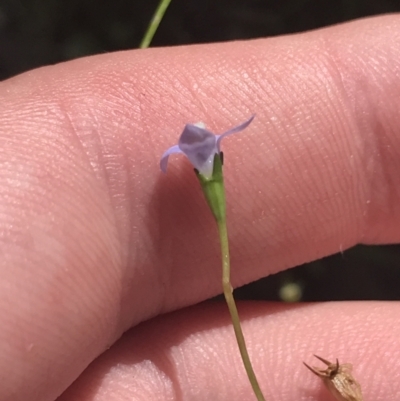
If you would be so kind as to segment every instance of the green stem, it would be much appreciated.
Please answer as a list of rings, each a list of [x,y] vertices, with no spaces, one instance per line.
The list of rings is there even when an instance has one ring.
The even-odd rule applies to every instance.
[[[139,46],[141,49],[148,48],[154,36],[163,17],[171,1],[172,0],[160,0],[159,4],[151,20],[144,36]]]
[[[225,218],[221,220],[217,220],[221,245],[222,261],[222,269],[223,273],[222,276],[223,290],[226,301],[231,317],[237,341],[246,372],[254,392],[258,401],[266,401],[262,393],[251,363],[248,353],[245,341],[241,327],[240,321],[235,301],[233,295],[233,291],[230,280],[230,269],[229,246],[226,222]]]

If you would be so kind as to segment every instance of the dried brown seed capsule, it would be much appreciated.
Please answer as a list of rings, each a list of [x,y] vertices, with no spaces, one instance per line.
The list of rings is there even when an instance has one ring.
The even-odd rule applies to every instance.
[[[363,401],[360,384],[357,382],[351,374],[352,366],[351,364],[340,364],[336,358],[336,363],[332,363],[316,355],[313,355],[328,366],[326,369],[322,369],[310,366],[303,362],[306,367],[322,379],[325,385],[334,397],[339,401]]]

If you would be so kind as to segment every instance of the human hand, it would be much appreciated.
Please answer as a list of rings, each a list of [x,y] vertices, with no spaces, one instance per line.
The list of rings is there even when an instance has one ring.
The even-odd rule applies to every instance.
[[[389,16],[350,23],[306,34],[253,41],[124,52],[87,58],[33,71],[1,83],[0,140],[1,225],[0,338],[1,400],[26,401],[73,400],[253,400],[253,396],[240,359],[226,306],[215,302],[192,306],[221,292],[219,250],[216,229],[191,168],[183,159],[170,164],[167,178],[159,170],[159,158],[165,149],[175,143],[184,123],[202,120],[217,133],[257,112],[257,117],[246,132],[224,143],[225,170],[232,263],[232,281],[236,286],[360,243],[392,243],[400,241],[400,135],[399,16]],[[238,306],[253,365],[267,400],[322,399],[321,385],[300,363],[314,354],[353,363],[366,400],[392,400],[398,395],[400,328],[398,303],[342,303],[284,305],[265,303],[243,303]]]

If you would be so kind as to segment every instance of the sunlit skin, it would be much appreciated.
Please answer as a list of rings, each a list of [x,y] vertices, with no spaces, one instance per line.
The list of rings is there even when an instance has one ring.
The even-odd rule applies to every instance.
[[[219,248],[215,225],[189,163],[180,157],[168,166],[168,180],[159,170],[159,159],[188,122],[203,121],[212,132],[221,132],[257,113],[247,133],[223,140],[224,168],[232,267],[232,282],[235,287],[288,268],[360,244],[400,243],[400,16],[393,15],[353,22],[305,34],[243,42],[131,51],[97,56],[35,70],[0,83],[0,255],[0,400],[27,401],[90,401],[207,400],[254,401],[240,358],[225,303],[196,304],[221,292]],[[262,302],[238,304],[250,356],[267,401],[324,400],[327,392],[302,364],[312,354],[331,356],[356,365],[365,400],[384,401],[398,399],[400,385],[394,373],[400,371],[400,305],[374,302],[280,305]]]

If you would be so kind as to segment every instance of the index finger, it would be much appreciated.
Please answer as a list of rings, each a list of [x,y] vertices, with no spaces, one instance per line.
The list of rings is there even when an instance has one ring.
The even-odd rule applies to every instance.
[[[399,17],[387,16],[295,36],[245,42],[118,53],[79,60],[33,71],[0,84],[1,108],[0,114],[2,214],[0,317],[0,352],[2,359],[0,369],[9,379],[0,390],[3,399],[54,399],[99,354],[131,326],[149,317],[201,301],[220,292],[219,252],[214,224],[190,169],[182,160],[171,164],[167,178],[158,171],[158,158],[175,141],[184,123],[202,120],[214,131],[221,132],[255,112],[258,117],[246,133],[224,143],[229,226],[232,250],[233,283],[238,285],[361,242],[378,243],[399,241],[399,116],[397,108],[400,84],[397,69],[399,33]]]

